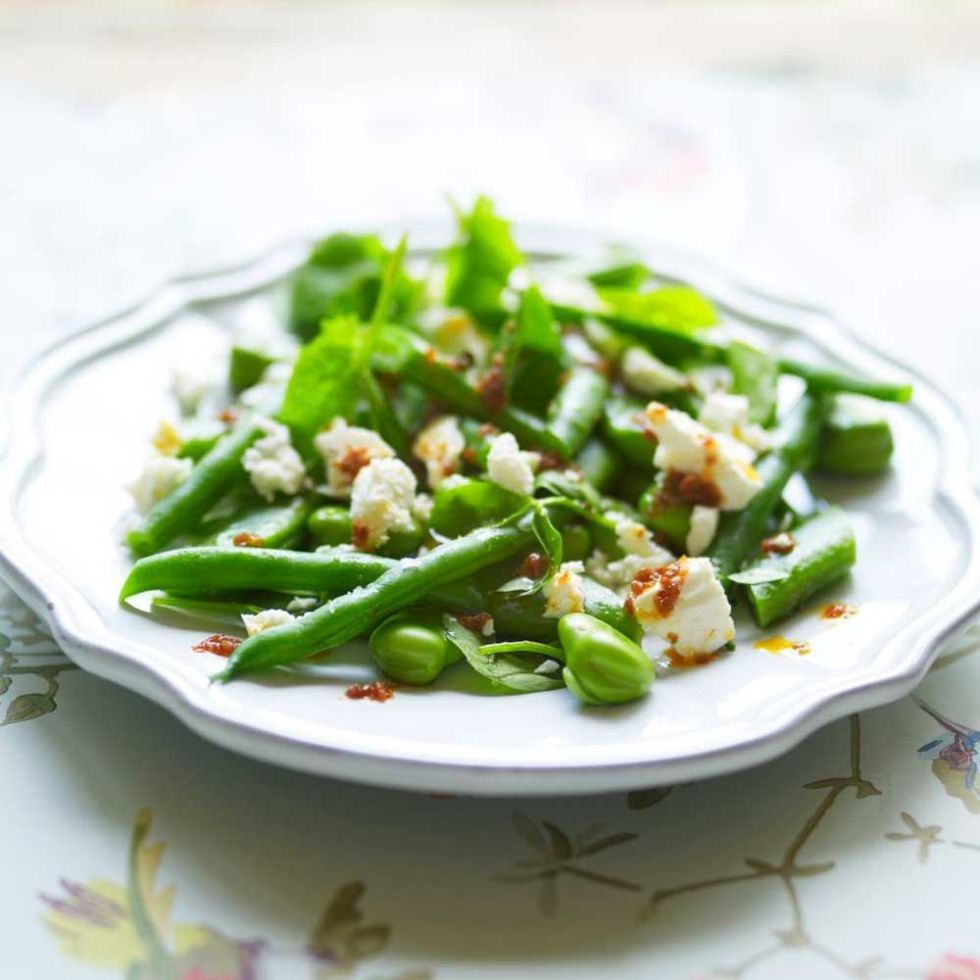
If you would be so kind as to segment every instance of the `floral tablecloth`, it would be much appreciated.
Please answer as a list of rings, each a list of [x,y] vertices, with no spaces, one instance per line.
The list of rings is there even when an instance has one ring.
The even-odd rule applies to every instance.
[[[204,743],[153,704],[74,668],[15,596],[0,598],[0,763],[3,775],[0,977],[8,978],[358,978],[570,977],[925,977],[935,980],[980,979],[977,883],[980,872],[980,629],[969,630],[947,647],[915,697],[835,723],[777,762],[714,781],[587,798],[481,800],[387,792],[274,769]],[[485,79],[393,91],[342,85],[328,97],[295,88],[246,99],[239,93],[76,100],[19,86],[0,87],[7,141],[0,163],[0,249],[4,270],[3,371],[9,376],[34,344],[137,297],[166,274],[240,258],[286,235],[379,215],[431,213],[446,190],[463,197],[479,187],[495,194],[509,215],[648,234],[706,253],[779,292],[814,297],[842,309],[880,343],[943,378],[975,420],[979,404],[974,318],[980,296],[976,251],[980,198],[979,73],[965,71],[855,80],[811,74]]]

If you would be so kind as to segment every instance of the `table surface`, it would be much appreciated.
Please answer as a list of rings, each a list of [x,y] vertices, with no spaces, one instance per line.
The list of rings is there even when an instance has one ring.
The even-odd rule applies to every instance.
[[[278,770],[204,743],[151,703],[73,668],[15,596],[0,592],[0,757],[4,786],[1,975],[12,978],[314,978],[595,977],[877,977],[980,978],[975,885],[980,867],[980,654],[980,627],[950,643],[915,696],[827,727],[776,763],[708,782],[595,797],[481,800],[385,792]],[[230,76],[228,35],[192,20],[97,22],[85,53],[69,43],[81,30],[16,11],[1,41],[0,102],[5,137],[0,162],[0,259],[5,269],[1,373],[7,377],[39,342],[128,303],[174,271],[217,267],[291,235],[394,215],[431,215],[448,191],[461,198],[486,189],[511,217],[598,227],[622,239],[639,232],[710,256],[770,290],[831,305],[883,347],[943,380],[975,424],[980,408],[975,312],[980,306],[975,237],[980,217],[980,71],[961,58],[970,45],[947,23],[941,64],[905,59],[908,37],[894,42],[895,64],[825,63],[813,52],[780,67],[754,57],[646,69],[631,38],[623,64],[609,55],[572,72],[574,48],[602,19],[576,13],[575,40],[552,44],[564,57],[536,67],[525,51],[503,72],[485,58],[446,77],[419,67],[400,80],[348,71],[350,49],[283,28],[263,43],[261,14],[252,16],[239,79]],[[459,24],[500,41],[500,18],[485,11]]]

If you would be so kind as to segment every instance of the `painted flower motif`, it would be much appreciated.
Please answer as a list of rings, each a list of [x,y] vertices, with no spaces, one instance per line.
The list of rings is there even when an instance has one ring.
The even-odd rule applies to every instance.
[[[919,706],[945,729],[945,733],[919,748],[918,753],[924,758],[932,760],[932,771],[944,786],[949,795],[960,800],[971,813],[980,813],[980,787],[978,783],[978,753],[980,749],[980,732],[946,718],[920,700]]]
[[[980,959],[948,954],[926,974],[926,980],[980,980]]]

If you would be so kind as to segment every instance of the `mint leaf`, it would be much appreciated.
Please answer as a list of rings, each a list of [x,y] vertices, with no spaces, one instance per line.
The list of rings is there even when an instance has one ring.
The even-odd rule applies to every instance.
[[[608,312],[641,322],[646,322],[684,333],[690,333],[718,323],[718,314],[710,300],[691,287],[680,285],[657,287],[644,293],[622,288],[601,288],[598,293]]]
[[[279,417],[303,441],[310,442],[315,434],[335,417],[351,418],[360,399],[362,384],[362,349],[366,342],[366,332],[355,316],[341,316],[325,322],[320,334],[300,351],[287,387]]]
[[[522,655],[508,652],[492,653],[482,653],[479,639],[474,632],[464,627],[452,616],[447,614],[442,619],[447,638],[461,653],[471,667],[496,685],[517,693],[534,693],[558,689],[564,685],[560,675],[537,674],[535,669],[547,658],[535,655]]]
[[[512,271],[525,260],[513,240],[509,223],[497,216],[492,203],[486,196],[479,196],[470,214],[457,213],[459,234],[456,243],[449,248],[447,254],[446,305],[465,308],[479,319],[498,317],[501,306],[501,297]]]

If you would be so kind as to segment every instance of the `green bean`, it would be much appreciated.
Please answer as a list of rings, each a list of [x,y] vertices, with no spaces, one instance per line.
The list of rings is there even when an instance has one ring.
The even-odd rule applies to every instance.
[[[658,478],[644,491],[639,501],[639,508],[644,522],[653,530],[665,536],[675,550],[686,551],[686,543],[692,510],[692,505],[669,495],[664,492],[665,474],[658,474]]]
[[[814,452],[825,412],[825,398],[805,391],[776,432],[776,447],[756,466],[763,485],[743,510],[722,515],[718,531],[707,554],[713,561],[720,576],[726,578],[740,568],[742,563],[756,548],[765,535],[768,522],[780,500],[785,486],[794,472],[807,466]]]
[[[582,613],[575,613],[564,616],[559,622],[558,632],[565,658],[563,678],[570,691],[586,705],[599,705],[629,702],[642,697],[648,692],[655,675],[653,663],[638,644],[603,621]]]
[[[499,428],[512,432],[523,446],[534,446],[563,453],[565,448],[561,440],[551,433],[543,419],[517,407],[506,406],[498,410],[491,407],[460,371],[445,361],[434,347],[410,331],[389,325],[380,337],[374,361],[376,369],[420,385],[455,412],[496,424]]]
[[[497,591],[490,594],[487,608],[493,617],[496,631],[500,636],[517,637],[546,641],[552,640],[557,636],[558,620],[544,615],[546,603],[545,597],[540,591],[531,595],[510,591]],[[588,577],[583,577],[584,592],[583,603],[585,612],[632,638],[638,639],[641,632],[635,619],[625,612],[622,599],[615,593]]]
[[[502,561],[528,545],[534,536],[528,523],[517,526],[479,529],[463,537],[445,543],[418,558],[402,563],[386,572],[371,584],[330,600],[318,609],[289,624],[269,629],[245,640],[236,650],[219,679],[226,681],[246,672],[261,670],[302,660],[319,651],[333,648],[357,636],[390,614],[413,604],[440,586],[463,579],[484,568]]]
[[[194,467],[189,476],[166,497],[157,503],[145,519],[142,526],[129,532],[127,542],[137,555],[146,555],[158,551],[179,535],[190,531],[206,514],[236,483],[247,478],[241,462],[248,447],[262,435],[262,430],[247,419],[218,441],[215,445]]]
[[[732,373],[732,392],[746,396],[749,403],[749,421],[765,426],[770,426],[776,413],[779,366],[776,360],[768,354],[746,343],[737,340],[728,345],[727,352],[728,365]]]
[[[622,397],[613,397],[606,400],[603,410],[603,431],[608,442],[636,467],[641,467],[648,475],[653,469],[653,455],[655,446],[646,432],[643,422],[644,404],[636,400]]]
[[[889,423],[875,403],[856,396],[839,396],[834,399],[830,414],[822,432],[816,467],[827,472],[852,476],[874,475],[888,469],[893,451],[893,438]]]
[[[180,458],[189,458],[196,462],[204,457],[228,431],[227,427],[219,421],[202,422],[194,419],[188,427],[181,426],[181,443],[176,455]]]
[[[462,654],[455,644],[449,642],[442,624],[442,614],[436,611],[418,610],[404,610],[387,619],[374,630],[369,641],[373,658],[384,673],[396,681],[417,686],[426,685],[434,681],[445,668],[461,659]]]
[[[285,548],[296,543],[302,536],[312,509],[312,503],[308,498],[299,497],[281,505],[270,505],[257,507],[237,516],[213,536],[213,544],[231,546],[241,543],[242,536],[248,536],[247,546],[274,548]]]
[[[857,559],[855,539],[844,512],[837,508],[829,508],[808,519],[793,529],[791,533],[793,548],[788,554],[771,554],[753,563],[747,570],[780,574],[786,577],[747,586],[746,591],[758,625],[765,627],[791,614],[815,593],[846,575]]]
[[[592,548],[592,537],[587,526],[577,523],[572,523],[561,528],[563,561],[578,561],[583,560],[591,554]]]
[[[342,549],[311,553],[262,548],[199,547],[173,550],[142,558],[132,568],[121,590],[121,600],[146,591],[160,589],[196,596],[209,596],[238,591],[256,589],[292,594],[346,591],[369,583],[397,565],[393,560],[371,554]]]
[[[592,311],[552,303],[553,310],[560,318],[579,322],[588,317],[594,317],[623,334],[635,337],[643,342],[660,358],[674,364],[688,360],[724,364],[727,360],[726,345],[713,342],[660,325],[619,315]],[[793,359],[779,358],[778,363],[781,373],[796,375],[803,379],[814,390],[863,394],[883,401],[906,402],[912,397],[912,385],[883,382],[858,377],[828,369],[816,368]]]
[[[583,446],[602,415],[604,403],[609,391],[609,384],[606,378],[594,369],[586,366],[577,366],[572,368],[548,408],[548,421],[550,430],[562,443],[561,455],[567,459],[577,453]]]
[[[606,492],[614,486],[624,469],[625,462],[620,454],[608,445],[599,436],[593,436],[584,445],[576,458],[576,462],[591,485],[601,492]]]

